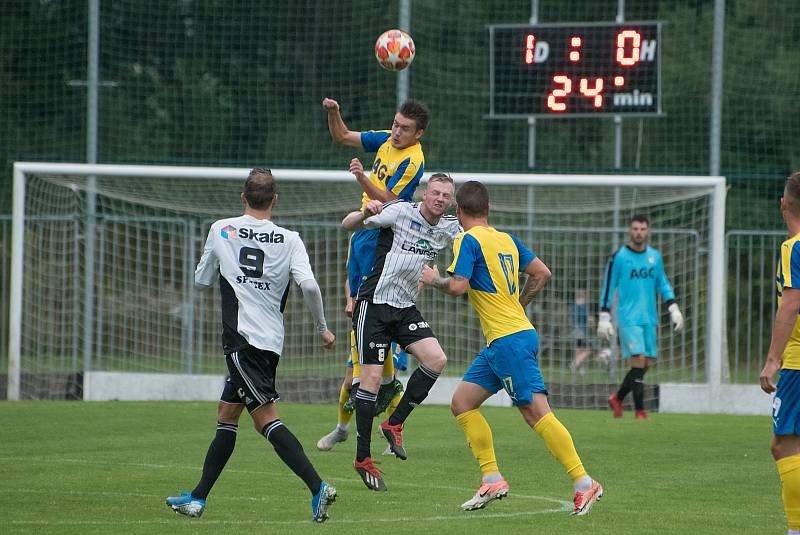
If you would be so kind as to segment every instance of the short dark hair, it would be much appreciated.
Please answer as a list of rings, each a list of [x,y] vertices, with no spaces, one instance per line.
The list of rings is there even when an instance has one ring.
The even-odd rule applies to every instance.
[[[791,212],[796,215],[800,215],[800,171],[796,171],[787,177],[785,184],[785,197],[788,196],[785,200]]]
[[[276,191],[275,181],[270,169],[262,168],[253,168],[250,172],[248,177],[245,183],[243,192],[248,205],[253,209],[262,210],[268,208],[272,202]]]
[[[428,184],[435,182],[441,182],[448,183],[454,186],[454,182],[452,178],[449,174],[442,172],[438,172],[431,175],[428,181]]]
[[[414,120],[416,125],[416,130],[423,130],[427,129],[430,119],[430,112],[425,104],[417,100],[409,99],[403,103],[398,112],[405,117]]]
[[[489,213],[489,196],[488,191],[482,183],[477,181],[468,181],[459,188],[456,194],[456,201],[459,208],[464,214],[473,217],[486,217]]]
[[[636,214],[631,218],[630,223],[631,224],[634,222],[645,223],[649,228],[650,224],[650,220],[648,216],[643,214]]]

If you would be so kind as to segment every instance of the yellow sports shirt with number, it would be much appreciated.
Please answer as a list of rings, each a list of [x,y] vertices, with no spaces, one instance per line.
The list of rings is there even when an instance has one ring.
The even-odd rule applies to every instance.
[[[519,301],[519,274],[537,257],[515,236],[490,227],[476,226],[458,236],[454,242],[454,259],[447,272],[467,278],[469,282],[468,296],[479,317],[482,328],[488,344],[500,337],[534,328]]]
[[[389,190],[402,200],[411,201],[424,171],[424,157],[420,142],[404,149],[395,149],[390,142],[391,131],[363,131],[361,135],[361,142],[365,152],[376,152],[370,175],[371,182],[379,188]],[[362,196],[362,210],[370,199],[365,192]]]
[[[781,245],[779,263],[776,276],[777,296],[779,306],[785,288],[791,288],[800,290],[800,233],[787,240]],[[795,319],[794,327],[783,353],[782,368],[787,369],[800,370],[800,314]]]

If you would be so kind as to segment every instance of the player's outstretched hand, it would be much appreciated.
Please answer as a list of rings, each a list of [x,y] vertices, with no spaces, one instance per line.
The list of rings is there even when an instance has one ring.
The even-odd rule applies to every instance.
[[[597,331],[598,337],[610,342],[616,334],[613,324],[611,322],[611,318],[610,313],[606,312],[601,312],[598,319],[598,326]]]
[[[674,327],[674,332],[679,332],[683,329],[684,323],[684,319],[682,314],[677,304],[673,302],[668,308],[670,315],[671,321]]]
[[[760,386],[763,391],[768,394],[775,392],[776,388],[772,379],[775,374],[780,368],[782,363],[778,360],[767,358],[764,366],[760,374]]]
[[[362,162],[357,158],[353,158],[350,163],[349,169],[352,174],[357,178],[364,174],[364,168]]]
[[[336,338],[334,334],[330,330],[326,330],[321,334],[323,342],[324,349],[331,349],[334,345]]]
[[[338,112],[340,108],[339,103],[335,100],[325,97],[322,102],[322,105],[325,110],[330,113],[333,112]]]
[[[430,285],[435,279],[439,277],[438,267],[436,266],[431,267],[426,264],[423,267],[422,273],[420,279],[419,279],[421,283]]]

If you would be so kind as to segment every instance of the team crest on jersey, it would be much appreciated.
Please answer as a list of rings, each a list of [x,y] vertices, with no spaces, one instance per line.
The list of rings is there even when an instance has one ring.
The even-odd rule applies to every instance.
[[[411,223],[411,229],[413,230],[420,231],[422,226],[418,221],[412,220]]]
[[[655,258],[651,256],[652,257],[648,257],[648,263],[652,265],[653,264],[655,263]]]
[[[227,240],[237,239],[237,229],[231,225],[229,225],[221,229],[220,233],[222,237]]]

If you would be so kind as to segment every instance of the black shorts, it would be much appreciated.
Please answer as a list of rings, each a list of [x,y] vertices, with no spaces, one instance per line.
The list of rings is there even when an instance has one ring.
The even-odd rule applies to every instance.
[[[220,400],[229,403],[244,403],[250,413],[264,404],[276,401],[281,398],[275,389],[276,370],[280,356],[271,351],[262,350],[249,345],[241,349],[225,356],[229,373]]]
[[[392,341],[398,343],[404,350],[413,343],[423,339],[435,336],[432,330],[415,306],[404,308],[397,308],[387,304],[374,304],[367,300],[359,300],[355,306],[353,317],[353,329],[355,333],[357,351],[360,364],[383,364],[385,359],[390,353],[390,345]]]

